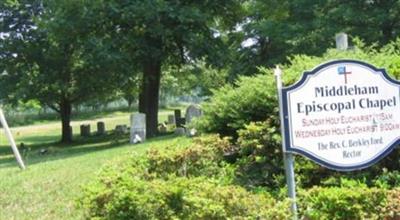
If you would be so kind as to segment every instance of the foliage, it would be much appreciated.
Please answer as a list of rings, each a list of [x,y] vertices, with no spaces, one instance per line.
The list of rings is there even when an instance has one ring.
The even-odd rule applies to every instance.
[[[260,68],[264,75],[258,75],[254,77],[241,77],[234,86],[225,86],[215,92],[209,102],[203,104],[204,116],[197,121],[197,128],[202,131],[209,132],[217,132],[223,135],[234,136],[233,142],[237,145],[239,155],[237,163],[237,180],[242,184],[248,187],[267,186],[273,189],[281,186],[284,181],[282,167],[282,161],[280,133],[278,114],[277,96],[273,78],[270,69]],[[387,170],[396,170],[400,167],[399,150],[395,150],[387,157],[376,165],[367,170],[348,173],[341,173],[324,168],[303,157],[296,157],[296,179],[299,186],[307,188],[317,185],[332,186],[342,186],[342,178],[354,179],[369,186],[392,188],[399,185],[398,174],[394,172],[387,172]],[[321,63],[336,59],[354,59],[369,62],[376,66],[385,68],[390,75],[395,78],[400,78],[400,40],[395,41],[378,50],[374,48],[363,45],[362,41],[356,40],[358,47],[353,50],[345,51],[329,50],[321,57],[314,57],[303,55],[296,55],[291,58],[291,63],[282,67],[284,72],[283,79],[285,85],[290,85],[296,82],[303,71],[309,70]]]
[[[119,81],[118,74],[114,71],[115,65],[113,53],[104,53],[105,45],[98,41],[97,34],[98,29],[96,19],[92,13],[96,13],[94,6],[91,11],[86,8],[97,5],[81,1],[67,1],[61,2],[49,0],[47,1],[35,1],[34,4],[22,1],[17,4],[8,6],[5,13],[0,13],[1,31],[7,34],[2,39],[2,48],[0,64],[1,73],[0,78],[2,91],[1,100],[10,103],[27,102],[31,100],[38,100],[42,106],[48,106],[60,114],[62,121],[62,141],[70,143],[71,139],[69,127],[72,105],[95,99],[102,99],[111,95]],[[25,18],[20,19],[21,15]]]
[[[162,77],[163,67],[171,65],[179,65],[202,58],[210,62],[217,60],[213,58],[222,57],[225,45],[218,33],[223,30],[228,30],[232,29],[240,15],[241,8],[240,1],[234,0],[208,1],[204,2],[175,0],[175,1],[154,0],[142,1],[111,1],[99,0],[104,6],[100,16],[96,17],[106,24],[111,24],[106,32],[101,34],[106,37],[111,36],[116,40],[117,49],[112,50],[117,52],[125,59],[125,63],[139,69],[142,74],[139,94],[139,111],[146,114],[146,124],[147,130],[146,135],[150,137],[156,135],[158,122],[157,115],[159,104],[160,81]]]
[[[257,218],[268,219],[288,219],[285,203],[277,203],[271,197],[266,194],[253,194],[248,192],[242,188],[237,186],[222,186],[215,182],[206,178],[187,178],[183,177],[166,180],[156,179],[149,181],[142,180],[131,176],[124,176],[117,181],[114,185],[102,185],[104,184],[92,185],[86,189],[86,199],[82,201],[82,205],[89,210],[88,217],[102,219],[225,219],[230,218],[253,219]]]
[[[163,68],[163,74],[161,78],[160,91],[160,100],[165,103],[168,99],[172,99],[177,97],[184,96],[206,97],[211,95],[211,90],[219,88],[226,84],[228,79],[228,70],[225,68],[217,68],[207,64],[204,60],[200,60],[189,64],[178,66],[170,66]]]
[[[394,186],[400,187],[400,173],[398,170],[388,171],[387,167],[382,170],[382,173],[374,179],[373,184],[381,188],[390,188]]]
[[[351,40],[359,36],[369,45],[375,44],[380,47],[398,38],[400,23],[398,17],[400,13],[400,3],[396,0],[379,1],[375,0],[346,2],[341,0],[320,1],[310,0],[256,0],[245,2],[246,15],[241,24],[241,30],[229,38],[235,42],[233,47],[239,52],[232,54],[232,75],[254,74],[257,66],[270,66],[289,61],[290,56],[297,54],[306,54],[310,56],[320,56],[329,48],[334,47],[334,36],[340,32],[346,32]]]
[[[348,188],[344,187],[338,188],[337,187],[327,188],[315,187],[307,191],[302,191],[299,196],[300,200],[298,204],[300,205],[301,215],[305,216],[308,219],[380,219],[388,213],[381,213],[381,210],[385,207],[386,201],[386,191],[376,188],[368,188],[360,186]]]
[[[197,128],[202,131],[209,132],[217,132],[222,135],[238,137],[236,131],[242,128],[251,121],[262,121],[268,118],[274,119],[278,113],[277,102],[277,98],[275,94],[275,87],[273,77],[269,75],[259,75],[255,77],[242,77],[236,82],[234,86],[228,85],[223,86],[221,89],[215,91],[209,102],[205,103],[202,107],[204,114],[200,120],[197,120]]]
[[[131,74],[134,76],[127,76],[122,85],[120,89],[120,95],[127,103],[129,108],[131,108],[134,103],[138,98],[140,86],[140,81],[139,74],[134,74],[136,75]]]
[[[381,212],[385,218],[386,219],[391,220],[395,220],[400,218],[400,188],[396,188],[387,192],[387,201],[384,207],[382,208]]]
[[[228,77],[228,70],[225,68],[217,68],[207,64],[205,61],[200,61],[196,63],[196,65],[192,68],[192,72],[193,72],[195,76],[192,87],[196,88],[200,90],[199,92],[201,96],[208,96],[212,94],[212,90],[214,90],[220,88],[227,83]]]
[[[268,120],[275,121],[278,114],[278,108],[275,81],[272,75],[272,69],[260,68],[262,74],[252,77],[240,77],[233,86],[227,85],[215,91],[213,96],[208,102],[203,104],[204,115],[198,122],[197,126],[200,130],[208,132],[215,132],[229,136],[237,137],[237,131],[251,122],[263,121]],[[329,50],[320,57],[316,57],[304,55],[295,55],[290,58],[290,64],[282,66],[283,72],[283,80],[285,85],[290,85],[296,82],[300,77],[303,72],[311,69],[322,63],[337,59],[352,59],[366,61],[378,67],[386,69],[389,74],[395,78],[400,78],[400,39],[386,45],[380,49],[366,46],[359,40],[356,42],[358,46],[354,50],[340,51],[333,49]],[[271,125],[276,126],[275,130],[279,130],[278,122]]]
[[[222,161],[225,152],[229,152],[232,147],[228,139],[220,139],[217,134],[212,136],[202,137],[194,139],[192,146],[179,149],[174,146],[169,146],[161,150],[157,149],[150,149],[147,154],[148,162],[148,171],[160,178],[166,178],[171,175],[188,177],[199,176],[206,176],[216,178],[222,177],[230,179],[229,178],[230,167]]]
[[[252,122],[244,127],[245,128],[238,131],[239,137],[236,144],[238,145],[240,158],[237,163],[238,164],[237,175],[237,180],[248,187],[267,186],[271,188],[278,188],[284,184],[282,154],[280,131],[272,124],[277,123],[276,118],[275,121],[269,120],[262,122]]]
[[[232,172],[226,173],[229,169],[229,165],[223,163],[223,152],[230,146],[229,141],[213,136],[196,139],[193,145],[184,147],[170,147],[166,149],[150,150],[145,157],[134,157],[129,162],[122,165],[116,165],[106,168],[102,173],[98,180],[89,185],[85,189],[85,193],[79,204],[86,209],[89,218],[110,219],[226,219],[230,218],[251,219],[259,218],[264,219],[286,219],[290,217],[287,212],[288,202],[278,202],[266,192],[252,193],[237,185],[232,185],[229,179]]]

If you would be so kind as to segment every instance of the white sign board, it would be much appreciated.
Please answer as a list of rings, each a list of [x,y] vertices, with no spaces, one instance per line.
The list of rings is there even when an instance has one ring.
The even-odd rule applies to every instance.
[[[399,143],[400,137],[400,83],[390,78],[383,69],[378,69],[366,63],[352,60],[337,60],[318,66],[314,70],[305,73],[299,82],[282,90],[284,124],[285,128],[285,150],[289,152],[295,152],[306,156],[320,164],[332,169],[341,170],[352,170],[365,168],[373,164],[388,154]]]

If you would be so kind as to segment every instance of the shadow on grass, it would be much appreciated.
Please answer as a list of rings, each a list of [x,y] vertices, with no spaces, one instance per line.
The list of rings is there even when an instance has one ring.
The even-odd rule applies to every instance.
[[[43,135],[41,136],[36,136],[22,137],[17,139],[16,138],[17,144],[23,143],[28,144],[34,144],[34,145],[46,143],[53,143],[57,140],[60,140],[60,135]]]
[[[20,152],[27,166],[39,163],[69,158],[100,151],[116,148],[127,145],[129,143],[129,139],[128,135],[117,135],[109,134],[102,136],[95,136],[84,138],[78,138],[72,143],[68,144],[56,143],[58,142],[39,144],[27,145],[25,149],[20,149]],[[10,147],[0,146],[0,167],[7,167],[16,166],[16,163]],[[149,139],[143,144],[148,144],[154,142],[171,139],[177,136],[173,135],[165,135]],[[143,145],[141,144],[137,146]]]

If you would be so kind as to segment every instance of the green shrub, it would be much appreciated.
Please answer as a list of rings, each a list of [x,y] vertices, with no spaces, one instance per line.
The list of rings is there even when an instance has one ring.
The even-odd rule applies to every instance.
[[[236,173],[235,177],[241,185],[252,188],[260,186],[267,187],[270,189],[278,189],[285,185],[282,148],[280,140],[280,133],[274,126],[270,126],[275,122],[268,120],[264,122],[253,122],[245,126],[245,128],[238,131],[239,137],[236,142],[239,153],[239,159],[237,163]],[[400,186],[400,174],[397,170],[400,166],[399,154],[400,150],[396,150],[384,159],[373,166],[367,169],[349,172],[340,172],[328,169],[319,165],[303,156],[295,156],[295,176],[297,186],[303,188],[309,188],[317,185],[330,187],[334,186],[339,187],[348,186],[351,184],[359,184],[371,187],[385,188],[389,189]]]
[[[197,123],[197,128],[202,131],[209,132],[216,132],[223,135],[237,137],[236,132],[251,122],[264,121],[278,116],[278,107],[275,80],[271,69],[264,68],[260,68],[261,75],[257,75],[253,77],[241,77],[236,81],[234,85],[227,85],[214,92],[209,102],[203,104],[204,115]],[[282,65],[283,73],[283,81],[285,85],[290,85],[296,82],[304,72],[312,69],[318,65],[332,60],[341,59],[353,59],[368,62],[380,68],[385,68],[389,74],[398,79],[400,75],[400,37],[399,39],[379,49],[372,47],[366,47],[361,41],[357,40],[355,50],[339,51],[335,49],[330,49],[320,57],[316,57],[304,55],[295,55],[289,59],[289,65]],[[274,127],[280,124],[273,124]]]
[[[183,177],[166,180],[156,179],[149,181],[145,181],[131,176],[122,178],[115,184],[107,186],[99,184],[93,185],[86,189],[85,200],[82,201],[82,205],[87,209],[87,217],[99,219],[208,219],[227,219],[231,218],[238,219],[288,219],[288,202],[277,202],[267,194],[253,194],[238,186],[222,186],[215,182],[206,178],[187,178]]]
[[[400,219],[400,188],[398,188],[388,191],[387,196],[387,201],[385,205],[381,211],[383,218],[381,219],[392,220],[396,220]]]
[[[397,170],[389,171],[385,168],[379,176],[378,175],[374,181],[374,185],[383,188],[400,187],[400,171]]]
[[[171,146],[161,149],[151,149],[147,152],[148,166],[148,171],[158,177],[165,178],[171,175],[178,176],[183,176],[187,177],[204,175],[205,176],[227,178],[233,175],[228,175],[227,172],[229,172],[230,166],[224,162],[224,153],[231,151],[232,147],[231,144],[227,138],[220,139],[218,135],[209,135],[200,137],[193,139],[193,145],[179,148]]]
[[[224,136],[232,136],[240,154],[240,158],[237,163],[239,168],[237,173],[241,182],[248,186],[267,186],[275,188],[283,183],[282,159],[280,141],[280,131],[278,116],[278,106],[275,82],[271,69],[259,68],[263,74],[252,77],[241,77],[234,85],[226,86],[214,92],[214,96],[207,103],[203,104],[204,116],[197,121],[196,126],[202,132],[216,132]],[[310,70],[322,63],[337,59],[352,59],[365,61],[381,68],[385,68],[392,77],[399,78],[400,74],[400,39],[379,49],[364,46],[361,41],[356,40],[356,49],[344,51],[333,49],[329,50],[320,57],[301,55],[294,56],[289,59],[290,63],[282,66],[283,72],[283,80],[285,85],[290,85],[296,82],[304,71]],[[300,156],[296,158],[296,179],[301,187],[310,187],[321,184],[334,185],[340,185],[340,177],[354,178],[364,182],[370,186],[386,184],[388,188],[399,185],[396,174],[376,179],[381,174],[383,169],[396,170],[400,169],[400,150],[394,150],[390,155],[376,165],[366,170],[349,173],[341,173],[329,170],[314,163]]]
[[[325,188],[315,187],[306,191],[301,191],[299,196],[300,200],[299,202],[301,215],[308,219],[327,219],[331,220],[338,219],[381,219],[384,213],[380,213],[385,206],[386,202],[386,190],[376,188],[356,187],[343,188],[337,187]]]
[[[224,136],[230,136],[237,137],[237,130],[244,128],[244,126],[252,121],[265,121],[267,118],[274,117],[278,114],[277,101],[277,97],[275,94],[274,78],[270,75],[259,75],[255,77],[242,77],[236,82],[234,86],[226,85],[219,90],[214,92],[214,94],[211,98],[210,102],[204,104],[202,107],[205,113],[196,123],[197,129],[204,132],[216,132]]]
[[[224,151],[231,149],[230,142],[215,135],[195,139],[193,145],[184,147],[180,146],[175,147],[170,146],[166,149],[156,150],[151,150],[144,156],[135,156],[126,163],[113,164],[105,168],[98,179],[84,188],[84,194],[80,201],[80,205],[86,210],[88,218],[99,219],[285,219],[289,218],[287,201],[278,202],[267,193],[263,192],[253,193],[240,186],[232,185],[232,181],[226,181],[232,177],[234,172],[228,173],[231,166],[223,162]]]
[[[270,124],[277,123],[271,119],[263,122],[257,122],[246,125],[245,128],[238,131],[239,136],[237,142],[240,158],[236,165],[238,165],[236,175],[237,180],[243,185],[248,187],[267,186],[271,188],[278,188],[284,185],[284,174],[281,142],[280,131],[275,127]]]

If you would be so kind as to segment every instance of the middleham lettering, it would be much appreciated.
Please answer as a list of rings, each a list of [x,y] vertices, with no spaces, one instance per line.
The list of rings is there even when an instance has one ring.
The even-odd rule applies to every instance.
[[[360,109],[378,109],[383,110],[384,108],[397,106],[399,101],[398,101],[396,96],[391,96],[393,97],[383,99],[381,98],[375,99],[370,97],[369,95],[380,95],[379,87],[375,86],[362,86],[354,85],[352,86],[343,85],[339,86],[330,86],[314,87],[314,94],[315,98],[336,97],[343,97],[347,96],[356,97],[346,101],[330,102],[322,102],[312,101],[311,103],[299,102],[297,104],[297,112],[301,114],[310,115],[314,113],[324,112],[329,113],[341,113],[345,111],[348,111]]]

